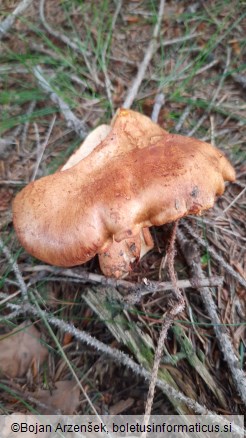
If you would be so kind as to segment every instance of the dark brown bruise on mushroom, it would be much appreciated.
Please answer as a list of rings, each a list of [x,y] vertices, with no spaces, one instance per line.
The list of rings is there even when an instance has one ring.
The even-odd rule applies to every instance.
[[[108,250],[113,240],[118,242],[139,233],[142,228],[171,222],[188,214],[198,214],[213,206],[216,196],[224,193],[225,181],[233,181],[235,177],[234,169],[221,152],[211,145],[195,139],[167,133],[145,116],[130,110],[119,110],[114,120],[112,129],[104,141],[76,165],[69,169],[40,179],[31,183],[16,196],[13,205],[13,219],[16,232],[21,243],[30,254],[48,263],[60,266],[75,266],[86,262],[96,254]]]
[[[128,274],[132,269],[133,264],[138,261],[145,255],[154,247],[154,243],[150,233],[149,228],[142,228],[138,234],[129,238],[122,240],[119,242],[113,241],[109,248],[105,251],[98,254],[100,267],[105,276],[119,278],[121,278]]]

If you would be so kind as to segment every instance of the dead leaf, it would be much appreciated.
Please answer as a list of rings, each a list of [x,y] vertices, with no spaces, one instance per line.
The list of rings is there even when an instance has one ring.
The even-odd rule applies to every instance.
[[[48,390],[40,389],[32,394],[36,399],[42,403],[46,403],[44,404],[48,407],[41,414],[52,415],[53,410],[57,411],[61,411],[64,415],[72,415],[75,411],[79,404],[80,390],[76,382],[72,381],[59,381],[55,383],[56,388],[51,390],[51,389]]]
[[[42,364],[48,355],[48,350],[40,343],[41,333],[29,322],[25,322],[9,333],[0,337],[0,372],[12,378],[24,376],[31,365],[37,368]]]
[[[110,407],[109,412],[110,415],[118,415],[125,411],[127,409],[128,409],[133,406],[133,405],[135,401],[133,398],[129,397],[129,398],[125,400],[121,400]]]
[[[239,56],[241,53],[241,49],[240,44],[238,40],[235,39],[228,42],[232,45],[231,46],[233,51],[235,55]]]
[[[245,334],[246,328],[245,330],[245,325],[242,324],[242,325],[237,328],[233,334],[233,342],[236,350],[238,350],[241,342],[242,341],[245,339]]]
[[[69,333],[65,333],[63,339],[63,346],[65,346],[71,343],[73,338],[73,336]]]
[[[239,262],[231,260],[233,261],[231,262],[232,264],[237,270],[241,276],[245,279],[246,279],[246,273],[243,267]]]
[[[139,17],[135,16],[132,16],[128,15],[130,16],[125,16],[125,20],[129,23],[138,23],[140,21]]]

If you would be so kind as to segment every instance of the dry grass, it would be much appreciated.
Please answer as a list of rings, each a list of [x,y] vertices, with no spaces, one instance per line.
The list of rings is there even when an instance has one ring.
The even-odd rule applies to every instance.
[[[5,375],[0,376],[0,413],[25,410],[35,406],[32,396],[37,389],[53,387],[56,381],[77,378],[98,413],[143,413],[148,387],[146,381],[108,355],[79,341],[73,333],[69,335],[42,317],[41,308],[62,321],[72,323],[78,329],[92,335],[106,345],[131,355],[150,371],[160,328],[171,294],[159,292],[145,296],[139,304],[126,306],[117,295],[123,290],[98,286],[92,282],[76,282],[76,273],[85,271],[99,273],[98,263],[96,259],[73,271],[74,277],[42,268],[39,263],[21,249],[14,234],[11,218],[11,201],[20,188],[30,181],[34,172],[40,177],[57,169],[82,140],[67,123],[59,108],[38,84],[33,72],[34,67],[41,64],[45,77],[52,88],[89,130],[101,123],[110,121],[112,112],[122,105],[151,38],[157,15],[153,2],[123,2],[116,23],[112,26],[115,9],[114,1],[85,1],[45,2],[44,11],[49,25],[77,47],[70,46],[44,26],[38,12],[41,2],[35,0],[1,40],[0,91],[1,118],[0,123],[0,215],[1,236],[18,265],[28,289],[30,302],[40,312],[39,317],[23,306],[23,300],[15,293],[20,287],[6,253],[0,251],[1,297],[14,295],[0,307],[0,330],[3,335],[30,317],[41,333],[49,352],[47,361],[39,368],[31,366],[25,375],[11,380]],[[223,285],[212,290],[221,323],[226,329],[241,367],[245,367],[245,318],[246,314],[245,275],[245,150],[244,145],[246,116],[244,62],[246,21],[241,12],[240,1],[210,1],[188,5],[185,1],[168,1],[165,6],[158,47],[148,67],[132,108],[151,116],[156,94],[161,90],[165,95],[165,105],[160,111],[158,123],[167,130],[197,137],[213,143],[224,151],[236,167],[237,181],[229,186],[213,208],[201,217],[190,217],[180,223],[180,228],[189,239],[199,243],[201,265],[205,276],[224,275]],[[245,413],[245,407],[237,391],[230,371],[218,346],[213,327],[197,290],[192,288],[183,290],[187,306],[169,332],[158,376],[192,399],[220,414]],[[135,268],[127,280],[140,283],[144,278],[157,281],[169,280],[165,260],[165,253],[170,235],[170,226],[152,229],[156,247]],[[167,398],[159,388],[154,399],[153,413],[188,412],[183,402]],[[175,264],[177,278],[191,278],[187,263],[179,247]],[[77,413],[93,412],[82,391]],[[17,1],[3,1],[2,19],[16,7]],[[113,101],[108,100],[107,86]]]

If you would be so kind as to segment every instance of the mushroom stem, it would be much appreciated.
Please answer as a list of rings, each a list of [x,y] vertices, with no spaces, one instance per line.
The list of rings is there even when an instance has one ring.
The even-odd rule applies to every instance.
[[[140,260],[146,253],[152,249],[154,245],[150,232],[148,228],[143,228],[137,235],[131,238],[122,240],[121,242],[114,241],[110,246],[108,250],[98,254],[100,267],[103,273],[108,277],[123,278],[131,271],[133,263]]]

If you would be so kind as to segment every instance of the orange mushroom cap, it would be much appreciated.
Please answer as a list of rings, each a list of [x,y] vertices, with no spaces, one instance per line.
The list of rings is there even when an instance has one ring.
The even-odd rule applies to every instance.
[[[154,244],[148,228],[143,228],[139,234],[128,239],[125,239],[120,242],[113,241],[108,249],[98,254],[99,264],[101,269],[105,276],[119,278],[121,278],[126,275],[131,271],[133,263],[140,260],[147,252],[153,248]],[[61,170],[62,171],[69,169],[87,156],[105,139],[112,129],[111,125],[100,125],[92,131],[90,133],[79,147],[70,157]]]
[[[86,262],[96,254],[108,250],[113,240],[118,241],[137,235],[142,228],[171,222],[188,214],[198,214],[213,206],[216,195],[222,195],[225,186],[224,181],[233,181],[235,177],[234,169],[221,152],[210,144],[195,139],[167,133],[148,118],[134,111],[122,109],[118,111],[113,121],[112,129],[107,136],[89,155],[67,170],[50,175],[31,183],[18,194],[13,203],[13,218],[15,230],[21,243],[30,254],[48,263],[60,266],[75,266]]]

